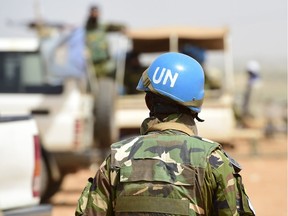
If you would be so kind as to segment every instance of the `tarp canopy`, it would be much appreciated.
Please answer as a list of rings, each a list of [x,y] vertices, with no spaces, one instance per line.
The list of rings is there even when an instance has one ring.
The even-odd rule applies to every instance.
[[[153,28],[131,29],[127,30],[126,35],[132,42],[133,50],[140,53],[156,52],[175,51],[179,51],[180,48],[186,44],[192,44],[201,48],[208,50],[224,50],[226,45],[225,46],[225,41],[228,35],[228,28],[225,27],[221,28],[189,27],[182,26],[184,27],[163,27]]]

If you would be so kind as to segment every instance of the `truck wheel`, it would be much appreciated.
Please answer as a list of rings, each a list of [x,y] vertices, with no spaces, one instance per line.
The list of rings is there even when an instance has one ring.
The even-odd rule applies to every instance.
[[[95,112],[94,133],[94,137],[98,147],[102,150],[108,149],[113,142],[115,142],[118,137],[118,130],[115,124],[115,103],[117,94],[115,81],[111,78],[105,78],[107,77],[98,79],[98,84],[99,90],[96,96],[95,105]]]
[[[56,179],[52,177],[52,173],[53,165],[51,165],[51,158],[48,158],[48,156],[46,152],[45,154],[42,148],[41,170],[41,187],[40,191],[41,203],[45,203],[49,202],[49,200],[55,193],[59,191],[60,188],[63,181],[64,177],[65,176],[61,175]]]
[[[46,193],[48,189],[49,179],[49,177],[47,165],[45,161],[42,156],[41,163],[41,179],[40,183],[41,185],[40,192],[41,200],[45,201],[44,200],[43,198],[46,197]]]

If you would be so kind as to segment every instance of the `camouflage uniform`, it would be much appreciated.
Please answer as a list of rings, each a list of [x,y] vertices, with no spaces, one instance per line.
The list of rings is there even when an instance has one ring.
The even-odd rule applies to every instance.
[[[93,62],[94,69],[97,77],[111,77],[113,78],[115,76],[116,64],[115,60],[110,56],[109,49],[109,44],[108,35],[106,35],[110,32],[114,32],[124,30],[124,26],[120,25],[104,24],[99,24],[97,28],[86,30],[86,44],[88,48],[92,62]]]
[[[98,77],[108,76],[114,70],[115,66],[109,55],[109,46],[107,36],[106,27],[103,25],[99,25],[99,27],[95,29],[86,31],[86,41],[88,49],[90,53],[96,75]]]
[[[255,215],[245,191],[239,174],[240,166],[224,152],[219,144],[196,136],[197,130],[192,117],[185,114],[174,114],[169,116],[162,122],[155,118],[149,118],[144,121],[141,128],[141,136],[129,138],[111,145],[111,155],[104,161],[94,179],[90,179],[79,200],[75,215],[191,215]]]

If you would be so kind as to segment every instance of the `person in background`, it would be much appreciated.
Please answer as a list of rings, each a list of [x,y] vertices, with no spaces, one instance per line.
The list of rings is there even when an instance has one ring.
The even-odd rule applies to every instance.
[[[125,94],[136,94],[140,92],[135,89],[135,88],[141,76],[144,69],[144,67],[141,63],[140,61],[140,57],[139,53],[132,51],[130,51],[126,53],[126,56],[125,61],[126,59],[125,66],[125,73],[124,80]]]
[[[258,62],[253,60],[247,63],[247,69],[246,67],[247,77],[247,82],[246,91],[244,95],[243,105],[242,110],[242,116],[247,116],[245,115],[251,116],[250,105],[250,101],[252,94],[252,90],[255,85],[256,82],[259,81],[260,77],[260,66]]]
[[[217,215],[222,216],[255,215],[253,208],[245,191],[240,174],[241,166],[227,154],[218,143],[205,139],[198,135],[195,119],[202,122],[199,116],[204,98],[204,73],[200,64],[194,59],[184,54],[171,52],[159,55],[143,73],[138,83],[137,90],[146,92],[145,100],[150,113],[148,118],[143,121],[139,136],[131,137],[112,144],[111,153],[101,165],[94,178],[90,178],[79,199],[75,216],[110,215]]]
[[[111,56],[109,52],[109,43],[107,35],[108,32],[124,31],[125,29],[124,25],[116,24],[104,24],[100,23],[100,9],[96,6],[91,6],[88,17],[85,24],[86,36],[86,43],[89,50],[94,67],[95,71],[97,77],[110,77],[115,78],[116,63]]]
[[[254,126],[258,124],[255,121],[255,117],[251,109],[252,105],[251,101],[253,94],[253,90],[256,90],[257,85],[259,88],[260,79],[261,81],[260,72],[260,65],[257,61],[253,60],[252,60],[247,63],[246,67],[246,71],[247,81],[245,91],[243,95],[242,103],[238,108],[236,104],[235,103],[234,112],[235,116],[238,123],[240,127],[247,128],[251,128],[256,127]]]

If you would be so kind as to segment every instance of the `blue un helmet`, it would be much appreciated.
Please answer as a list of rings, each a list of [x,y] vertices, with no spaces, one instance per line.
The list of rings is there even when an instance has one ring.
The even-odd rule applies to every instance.
[[[161,55],[154,60],[147,70],[144,71],[140,79],[136,89],[140,91],[151,92],[171,99],[179,104],[183,105],[187,107],[191,110],[197,113],[201,112],[201,106],[203,102],[204,96],[204,73],[202,68],[200,64],[195,60],[189,56],[184,54],[174,52],[170,52]]]

